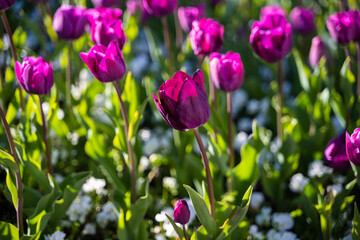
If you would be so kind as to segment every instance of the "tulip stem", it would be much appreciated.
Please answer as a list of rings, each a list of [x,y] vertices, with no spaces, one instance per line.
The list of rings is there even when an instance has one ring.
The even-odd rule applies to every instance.
[[[278,105],[276,111],[277,115],[276,113],[277,119],[276,117],[277,123],[277,128],[278,144],[280,148],[282,145],[283,140],[282,125],[281,118],[282,120],[282,101],[283,95],[282,97],[283,91],[283,62],[281,59],[280,62],[278,64],[278,93],[277,97]]]
[[[185,225],[182,225],[182,227],[185,239],[188,240],[189,239],[186,231]]]
[[[234,151],[233,142],[233,132],[232,125],[233,127],[233,122],[232,117],[233,119],[232,106],[232,92],[226,92],[227,99],[227,103],[228,123],[228,147],[229,163],[230,169],[233,169],[235,165]],[[231,177],[230,177],[228,181],[230,191],[234,190],[233,189],[233,183]]]
[[[357,93],[359,99],[360,93],[360,46],[358,42],[354,45],[356,46],[357,62]]]
[[[201,152],[203,163],[206,172],[206,176],[208,187],[208,191],[210,203],[210,212],[215,222],[215,199],[214,195],[213,184],[210,169],[209,162],[206,154],[206,150],[203,143],[199,132],[197,128],[196,127],[193,131],[195,135],[197,141]]]
[[[177,48],[180,49],[181,49],[182,45],[183,37],[183,32],[180,26],[179,20],[178,17],[178,11],[176,10],[174,14],[175,25],[176,33],[176,40]]]
[[[22,193],[23,193],[21,177],[20,168],[14,141],[10,131],[10,129],[3,111],[1,107],[0,110],[0,115],[7,137],[14,160],[17,166],[17,171],[15,171],[16,182],[17,190],[17,207],[16,211],[17,219],[17,225],[19,233],[19,238],[21,238],[23,234],[23,198]]]
[[[133,204],[136,200],[136,175],[135,168],[134,153],[133,148],[131,143],[131,139],[129,139],[129,126],[128,119],[124,103],[123,102],[121,97],[122,93],[120,88],[120,84],[117,80],[116,82],[115,80],[114,85],[119,98],[120,105],[122,116],[124,121],[125,129],[125,133],[128,151],[130,167],[131,183],[131,200]]]
[[[51,156],[50,149],[49,140],[47,136],[47,132],[46,121],[43,109],[42,104],[41,96],[38,96],[39,100],[39,104],[42,121],[43,141],[44,139],[46,154],[46,158],[48,169],[50,174],[53,175],[53,168],[51,160]]]
[[[5,28],[9,37],[10,44],[11,50],[13,57],[14,61],[14,64],[16,64],[17,58],[15,46],[13,40],[12,32],[6,14],[4,10],[1,11],[1,14],[2,20]],[[20,99],[20,103],[22,111],[26,110],[25,109],[25,106],[22,93],[22,90],[19,84],[18,84]]]
[[[71,59],[72,43],[70,40],[68,43],[68,64],[66,70],[66,104],[69,110],[71,107]]]
[[[167,49],[168,55],[168,61],[169,75],[172,76],[174,72],[173,59],[173,54],[171,48],[171,42],[169,28],[168,23],[166,17],[161,17],[161,21],[163,26],[164,38],[165,45]]]
[[[351,61],[351,57],[350,53],[349,46],[345,46],[345,53],[347,58],[349,58],[349,63],[348,68],[350,72],[352,72]]]

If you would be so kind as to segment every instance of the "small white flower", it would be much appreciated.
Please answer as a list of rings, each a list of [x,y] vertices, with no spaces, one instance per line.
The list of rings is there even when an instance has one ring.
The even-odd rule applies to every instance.
[[[63,183],[64,177],[63,176],[57,173],[55,173],[54,175],[54,179],[59,185],[62,181]]]
[[[163,222],[168,221],[168,220],[165,214],[166,214],[171,217],[172,215],[173,217],[173,209],[168,207],[164,209],[160,212],[161,213],[156,214],[155,219],[157,222]]]
[[[248,137],[249,137],[247,133],[242,131],[240,132],[236,135],[235,142],[234,147],[235,145],[235,150],[240,151],[242,145],[246,143],[248,141]]]
[[[335,184],[339,184],[341,185],[345,183],[346,179],[346,177],[341,175],[337,175],[339,176],[333,176],[333,181]]]
[[[266,236],[267,238],[267,240],[279,240],[281,237],[281,233],[277,232],[275,229],[271,229],[267,232]]]
[[[45,238],[45,240],[64,240],[66,236],[66,234],[65,233],[60,231],[58,231],[54,232],[54,233],[50,235],[46,235]]]
[[[85,219],[89,211],[91,210],[92,206],[92,202],[90,197],[86,195],[82,196],[80,195],[73,201],[68,210],[66,214],[67,214],[70,220],[70,221],[74,222],[77,221],[81,223],[85,223]]]
[[[232,94],[232,108],[234,116],[236,116],[240,111],[246,104],[248,100],[248,95],[246,91],[242,89],[240,89],[236,91]]]
[[[157,152],[158,150],[161,146],[158,138],[156,137],[151,137],[149,140],[144,142],[143,149],[144,153],[146,156],[150,156],[153,153]]]
[[[272,211],[270,207],[263,207],[260,212],[255,218],[255,222],[259,225],[261,226],[265,225],[269,225],[270,224],[271,216],[271,211]]]
[[[170,177],[164,177],[163,180],[163,185],[165,188],[172,189],[176,189],[178,188],[178,184],[176,178]]]
[[[322,161],[318,160],[314,160],[316,161],[311,162],[308,171],[308,176],[311,178],[317,177],[321,177],[325,175],[325,174],[329,174],[331,172],[331,168],[324,165]]]
[[[334,197],[341,192],[343,188],[342,185],[338,184],[334,185],[330,185],[326,187],[327,191],[328,192],[330,193],[331,191]]]
[[[166,240],[166,237],[162,234],[159,233],[155,235],[155,240]]]
[[[264,236],[263,233],[259,232],[258,230],[258,226],[255,225],[251,225],[249,229],[249,233],[253,238],[254,239],[259,240],[263,239]]]
[[[309,182],[309,180],[308,178],[303,176],[304,175],[300,173],[296,173],[298,174],[293,175],[290,181],[289,187],[292,192],[294,192],[298,193],[302,192],[305,187]]]
[[[85,235],[95,235],[96,233],[96,227],[94,223],[87,223],[84,227],[84,229],[82,233]]]
[[[139,131],[139,135],[141,139],[141,140],[145,142],[149,140],[152,135],[151,131],[149,129],[145,128],[144,129],[140,129]]]
[[[144,156],[143,155],[140,159],[139,166],[139,171],[143,172],[144,171],[149,168],[150,164],[150,161],[148,157]]]
[[[258,113],[260,109],[261,105],[260,107],[260,102],[258,100],[254,99],[253,99],[249,101],[248,101],[246,110],[249,115],[254,115]]]
[[[296,240],[297,238],[296,234],[295,234],[291,232],[286,231],[282,233],[280,240]]]
[[[47,116],[50,110],[50,106],[48,102],[43,102],[42,105],[42,107],[45,117]]]
[[[58,109],[57,113],[57,117],[59,120],[63,120],[65,116],[65,114],[63,110],[62,109]]]
[[[107,203],[103,205],[102,211],[97,214],[96,219],[97,223],[99,224],[101,228],[105,228],[109,221],[113,222],[117,221],[118,218],[116,214],[114,205],[110,202]]]
[[[272,223],[273,227],[277,229],[282,232],[288,230],[292,228],[294,224],[294,220],[293,219],[289,213],[274,213],[272,216]]]
[[[238,123],[237,126],[240,131],[244,131],[249,132],[251,130],[252,126],[252,120],[250,118],[244,117],[246,118],[241,118]]]
[[[259,209],[262,204],[263,203],[265,199],[263,193],[259,192],[253,192],[251,198],[250,204],[251,208],[255,209]]]
[[[82,189],[85,193],[90,193],[88,192],[96,191],[97,196],[98,195],[105,194],[106,192],[107,191],[103,188],[106,186],[106,181],[103,179],[97,179],[93,177],[90,177],[83,186]]]

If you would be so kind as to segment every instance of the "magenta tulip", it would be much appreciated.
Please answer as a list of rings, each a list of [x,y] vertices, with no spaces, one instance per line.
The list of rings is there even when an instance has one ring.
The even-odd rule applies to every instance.
[[[314,20],[314,14],[309,10],[305,8],[301,7],[295,7],[290,13],[289,18],[290,16],[290,22],[294,31],[299,33],[305,35],[312,33],[315,29],[316,28]]]
[[[22,64],[18,60],[15,64],[15,72],[20,85],[25,91],[31,94],[43,95],[49,93],[54,81],[53,76],[52,65],[51,61],[49,64],[41,57],[36,58],[34,57],[25,57]]]
[[[143,1],[143,5],[147,12],[151,15],[158,16],[156,17],[161,17],[169,15],[173,13],[177,6],[178,2],[178,0],[141,0]]]
[[[192,23],[196,20],[200,20],[200,19],[205,17],[205,10],[206,12],[205,5],[203,4],[199,4],[196,6],[180,7],[178,10],[178,17],[181,28],[186,32],[190,32],[190,31],[192,28]]]
[[[346,152],[348,156],[350,161],[354,163],[355,165],[360,166],[360,128],[356,128],[351,136],[346,131]]]
[[[185,131],[199,127],[206,123],[210,116],[210,109],[204,85],[203,73],[199,70],[197,70],[192,77],[181,71],[176,72],[173,78],[168,80],[160,86],[159,92],[160,100],[153,94],[154,101],[163,119],[173,128],[181,131]]]
[[[109,8],[115,7],[113,8],[118,7],[119,7],[120,3],[120,0],[92,0],[93,5],[96,7],[111,7]]]
[[[357,41],[356,42],[360,41],[360,11],[358,10],[350,10],[349,12],[351,17],[354,24],[354,30],[353,41]]]
[[[345,45],[350,43],[354,38],[354,23],[352,18],[349,12],[339,12],[328,17],[326,24],[330,34],[335,41],[340,44]]]
[[[15,1],[16,0],[1,0],[0,3],[0,10],[5,10],[9,8],[13,5],[14,5]]]
[[[319,36],[317,36],[312,39],[312,43],[309,54],[309,61],[312,68],[315,68],[318,64],[320,60],[322,57],[326,57],[326,50],[325,45],[322,40]]]
[[[80,55],[81,58],[88,67],[89,69],[98,80],[102,82],[111,82],[119,80],[123,77],[126,71],[126,68],[122,53],[117,41],[112,41],[108,47],[101,45],[96,45],[92,47],[88,53],[81,52]]]
[[[63,4],[56,12],[53,19],[53,28],[59,37],[59,38],[67,40],[75,40],[82,36],[84,32],[87,21],[85,14],[86,10],[82,7],[71,6],[69,5]]]
[[[184,225],[188,223],[190,218],[190,211],[187,203],[186,200],[182,199],[177,201],[175,206],[173,216],[174,214],[174,222],[179,223],[182,225]]]
[[[121,49],[124,45],[126,40],[126,36],[124,31],[122,27],[122,21],[120,20],[104,21],[97,21],[92,25],[91,32],[91,38],[95,44],[100,45],[108,46],[110,42],[114,40],[117,41]]]
[[[260,21],[263,20],[266,15],[273,14],[280,15],[284,17],[285,18],[287,14],[286,13],[281,7],[276,5],[271,5],[273,6],[266,6],[261,8],[260,13]]]
[[[345,133],[341,133],[339,136],[331,140],[328,144],[324,152],[324,154],[325,164],[330,167],[337,171],[343,172],[348,170],[350,167],[349,157],[348,157],[346,152],[345,137]]]
[[[90,25],[91,27],[97,21],[102,21],[109,22],[113,20],[119,20],[121,17],[123,13],[121,9],[113,8],[98,7],[93,9],[89,9],[86,11],[86,15],[88,22]]]

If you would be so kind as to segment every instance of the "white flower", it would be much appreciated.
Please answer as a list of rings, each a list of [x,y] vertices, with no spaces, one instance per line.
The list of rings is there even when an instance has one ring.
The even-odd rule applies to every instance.
[[[60,231],[57,231],[52,234],[50,235],[45,235],[45,240],[64,240],[66,236],[66,234],[65,233]]]
[[[116,214],[114,205],[110,202],[107,203],[103,205],[102,211],[97,214],[96,219],[97,223],[99,224],[101,228],[105,228],[109,221],[113,222],[117,221],[118,218]]]
[[[263,233],[259,232],[258,230],[258,226],[254,225],[251,225],[249,229],[249,234],[254,238],[252,239],[256,239],[260,240],[263,239],[264,236]]]
[[[267,238],[267,240],[279,240],[281,237],[281,233],[277,232],[275,229],[271,229],[267,232],[266,236]]]
[[[346,177],[341,175],[337,175],[339,176],[333,176],[333,181],[335,184],[339,184],[341,185],[345,183],[346,179]]]
[[[190,213],[190,217],[189,221],[186,225],[186,227],[192,223],[195,219],[196,217],[196,213],[193,205],[190,199],[191,198],[184,198],[184,200],[186,200]]]
[[[139,130],[139,135],[142,141],[144,141],[144,142],[149,140],[151,136],[152,135],[150,130],[146,128],[142,129]]]
[[[77,221],[84,224],[86,216],[91,209],[92,207],[92,202],[90,197],[86,195],[84,196],[79,196],[74,200],[66,213],[71,221],[73,222]]]
[[[296,240],[297,238],[296,234],[295,234],[291,232],[286,231],[282,233],[280,240]]]
[[[63,183],[64,177],[63,176],[57,173],[55,173],[54,175],[54,179],[59,185],[62,181]]]
[[[155,219],[157,222],[163,222],[168,221],[168,220],[165,214],[166,214],[171,217],[172,215],[173,217],[173,209],[168,207],[164,209],[160,212],[161,213],[156,214]]]
[[[164,177],[163,180],[163,186],[166,188],[171,189],[175,189],[175,191],[178,187],[178,184],[176,178],[172,177]]]
[[[272,223],[273,227],[277,229],[282,232],[288,230],[292,228],[294,224],[294,220],[293,219],[289,213],[274,213],[272,216]]]
[[[238,123],[237,126],[240,131],[244,131],[249,132],[251,130],[252,126],[252,120],[250,118],[244,117],[246,118],[241,118]]]
[[[65,116],[65,114],[63,110],[62,109],[58,109],[57,113],[57,117],[59,120],[63,120]]]
[[[240,89],[234,92],[233,91],[232,98],[232,110],[235,117],[245,105],[246,104],[248,99],[248,95],[246,91],[242,89]]]
[[[263,98],[260,103],[260,113],[265,114],[267,114],[270,104],[270,100],[267,98]]]
[[[155,240],[166,240],[166,237],[162,234],[159,233],[155,235]]]
[[[249,115],[254,115],[258,113],[260,109],[261,105],[260,107],[260,102],[258,100],[254,99],[253,99],[249,101],[248,101],[246,110]]]
[[[248,134],[245,132],[242,131],[240,132],[236,135],[235,142],[234,147],[235,145],[235,150],[240,151],[242,145],[246,143],[248,140]]]
[[[334,185],[330,185],[326,188],[328,193],[332,192],[332,193],[334,197],[341,192],[343,188],[342,185],[338,184]]]
[[[289,187],[292,192],[294,192],[298,193],[302,192],[306,185],[308,184],[309,180],[308,178],[303,176],[304,175],[300,173],[296,173],[298,174],[293,175],[290,181]]]
[[[259,192],[253,192],[251,198],[250,204],[251,208],[255,209],[259,209],[262,204],[263,203],[265,198],[264,197],[263,193]]]
[[[143,172],[144,171],[149,168],[150,164],[150,161],[148,157],[144,156],[143,155],[140,159],[139,166],[139,171]]]
[[[311,162],[308,171],[308,176],[311,178],[317,177],[321,177],[325,175],[325,174],[329,174],[331,172],[331,168],[324,165],[322,161],[318,160],[314,160],[316,161]]]
[[[42,105],[43,110],[45,117],[47,116],[50,110],[50,104],[47,102],[43,102]]]
[[[255,221],[258,225],[262,226],[263,225],[268,225],[270,224],[271,216],[271,211],[272,211],[270,207],[263,207],[260,212],[260,214],[259,214],[255,217]]]
[[[144,153],[146,156],[150,156],[153,153],[157,152],[158,150],[161,146],[158,138],[156,137],[151,137],[149,140],[144,142],[143,149]]]
[[[85,235],[95,235],[96,233],[96,227],[94,223],[87,223],[84,227],[84,229],[82,233]]]
[[[90,177],[83,186],[82,189],[85,193],[87,193],[91,192],[95,190],[97,195],[105,194],[106,192],[107,191],[103,188],[106,186],[106,181],[103,179],[97,179],[93,177]]]

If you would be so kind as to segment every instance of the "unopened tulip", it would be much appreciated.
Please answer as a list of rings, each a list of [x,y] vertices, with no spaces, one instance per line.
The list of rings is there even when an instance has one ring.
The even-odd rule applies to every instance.
[[[96,45],[92,47],[88,53],[80,53],[81,58],[85,63],[93,74],[99,81],[104,82],[111,82],[119,80],[123,77],[126,71],[126,67],[120,47],[116,41],[112,41],[108,47],[101,45]]]
[[[182,29],[186,32],[190,32],[190,31],[192,28],[192,23],[196,20],[200,20],[200,19],[205,17],[205,5],[203,4],[199,4],[196,6],[180,7],[178,10],[178,16],[180,25]]]
[[[182,199],[176,202],[176,207],[175,205],[173,216],[174,214],[174,222],[179,223],[182,225],[184,225],[188,223],[190,218],[190,211],[187,203],[186,200]]]
[[[204,86],[203,74],[201,70],[197,70],[192,77],[181,71],[176,72],[173,78],[168,80],[160,86],[159,92],[160,102],[154,93],[153,95],[154,101],[163,119],[173,128],[181,131],[185,131],[199,127],[206,123],[210,116],[210,109],[206,92]]]
[[[113,8],[98,7],[93,9],[89,9],[86,11],[86,15],[88,22],[90,25],[91,26],[97,21],[102,21],[109,22],[113,20],[118,20],[120,19],[122,15],[122,11],[121,9]]]
[[[290,22],[294,31],[295,31],[301,34],[306,35],[312,33],[315,29],[316,28],[314,20],[314,14],[309,10],[305,8],[301,7],[295,7],[290,13],[289,18],[290,16]]]
[[[92,25],[91,32],[91,38],[95,44],[100,45],[108,46],[109,43],[114,40],[118,42],[119,46],[121,50],[124,45],[126,40],[126,36],[124,31],[122,27],[122,21],[120,20],[114,20],[110,21],[97,21]]]
[[[13,5],[14,5],[15,1],[16,0],[1,0],[0,3],[0,10],[5,10],[9,8]]]
[[[244,77],[244,70],[240,55],[240,54],[229,51],[224,55],[217,53],[210,53],[210,70],[211,78],[214,84],[217,88],[227,92],[231,92],[237,90],[242,85]]]
[[[319,62],[322,57],[326,57],[326,50],[325,45],[322,40],[319,36],[317,36],[312,39],[312,42],[309,54],[309,61],[312,68],[315,68]]]
[[[339,12],[328,17],[326,24],[330,34],[335,41],[340,44],[345,45],[351,42],[354,38],[354,23],[352,18],[349,12]]]
[[[146,9],[148,13],[155,16],[160,17],[166,16],[172,14],[176,8],[178,3],[178,0],[142,0],[144,8]]]
[[[350,137],[349,133],[346,133],[346,152],[348,156],[350,161],[354,163],[355,165],[360,166],[360,128],[356,128]]]
[[[193,24],[192,29],[189,34],[189,38],[191,46],[194,51],[195,55],[204,56],[208,55],[213,52],[218,52],[222,47],[223,43],[223,39],[224,27],[218,22],[212,19],[208,18],[203,18],[198,21],[194,21]]]
[[[15,64],[15,72],[20,85],[25,91],[31,94],[43,95],[49,93],[52,86],[54,82],[53,75],[52,67],[52,63],[48,64],[42,57],[34,58],[36,57],[25,57],[22,64],[18,60]]]
[[[275,5],[271,5],[273,6],[266,6],[261,8],[260,13],[260,20],[261,20],[267,15],[271,14],[275,14],[282,15],[284,17],[286,17],[287,14],[286,14],[285,10],[281,8],[282,7]]]
[[[85,14],[86,10],[82,7],[74,6],[63,4],[56,12],[53,19],[53,28],[57,34],[59,38],[67,40],[75,40],[82,36],[84,32],[87,21]]]
[[[354,24],[354,32],[353,41],[359,42],[360,40],[360,11],[358,10],[350,10],[350,15]]]
[[[348,157],[346,152],[345,137],[345,133],[341,133],[339,136],[331,140],[328,144],[324,152],[325,164],[330,167],[337,171],[343,172],[349,169],[350,167],[349,157]]]
[[[283,15],[279,14],[267,14],[261,21],[257,21],[253,24],[251,33],[250,38],[250,42],[256,54],[261,58],[270,63],[273,63],[278,61],[285,57],[289,53],[292,48],[293,44],[293,38],[292,33],[291,26]]]
[[[96,7],[119,7],[120,3],[120,0],[92,0],[93,5]]]

